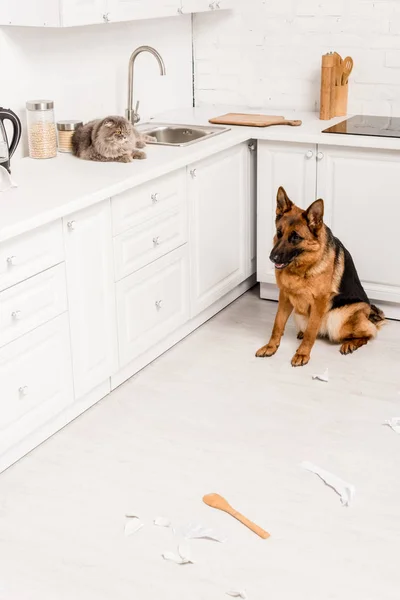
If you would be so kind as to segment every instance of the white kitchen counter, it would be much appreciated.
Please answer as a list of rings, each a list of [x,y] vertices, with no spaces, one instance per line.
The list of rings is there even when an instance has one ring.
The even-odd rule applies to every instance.
[[[89,206],[104,199],[224,150],[249,139],[318,144],[400,151],[400,139],[322,134],[321,131],[330,125],[342,121],[342,117],[327,121],[320,121],[315,113],[291,113],[283,111],[285,118],[302,119],[302,127],[276,126],[266,128],[232,127],[230,131],[188,147],[148,146],[146,150],[148,157],[145,161],[135,161],[130,164],[88,162],[77,159],[70,155],[60,154],[53,160],[33,160],[28,158],[12,162],[13,177],[19,187],[0,194],[0,242]],[[187,124],[207,124],[208,118],[230,111],[232,107],[203,107],[172,111],[158,117],[156,121]],[[259,112],[242,108],[241,112]],[[268,111],[271,114],[281,114],[281,111]]]

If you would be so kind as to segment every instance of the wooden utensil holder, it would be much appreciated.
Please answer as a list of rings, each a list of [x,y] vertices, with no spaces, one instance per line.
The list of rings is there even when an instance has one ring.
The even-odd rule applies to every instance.
[[[342,60],[339,54],[335,53],[330,53],[322,56],[321,79],[321,92],[320,115],[320,120],[328,120],[338,116],[346,116],[348,103],[348,82],[342,85],[341,81],[342,77]]]

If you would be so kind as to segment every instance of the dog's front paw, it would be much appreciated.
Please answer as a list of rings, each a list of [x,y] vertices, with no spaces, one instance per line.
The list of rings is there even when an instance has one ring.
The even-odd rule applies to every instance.
[[[310,356],[309,352],[308,354],[297,351],[295,355],[293,357],[291,363],[293,367],[297,367],[306,365],[309,361],[310,360]]]
[[[267,344],[260,348],[256,353],[256,357],[270,357],[274,355],[276,353],[279,346],[275,344]]]

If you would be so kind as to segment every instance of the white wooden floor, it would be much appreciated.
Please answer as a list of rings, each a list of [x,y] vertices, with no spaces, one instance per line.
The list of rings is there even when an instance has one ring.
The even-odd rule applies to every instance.
[[[318,340],[309,366],[294,370],[289,363],[297,344],[291,325],[276,357],[256,360],[253,352],[267,340],[277,305],[259,300],[252,291],[219,315],[0,477],[0,600],[222,600],[228,588],[246,588],[249,600],[398,600],[400,592],[400,437],[381,422],[400,413],[400,323],[389,323],[376,341],[349,357],[341,357],[337,347]],[[171,530],[152,527],[151,520],[158,515],[170,517],[176,525],[195,520],[224,532],[230,538],[225,545],[199,539],[191,543],[194,565],[179,566],[162,560],[161,553],[176,548]],[[202,504],[202,494],[215,491],[222,494],[237,508],[271,532],[270,540],[261,540],[231,518]],[[300,461],[311,460],[356,485],[354,506],[343,508],[337,495],[316,476],[299,468]],[[137,512],[147,525],[133,537],[124,537],[125,511]],[[329,366],[330,383],[313,382],[312,376]]]

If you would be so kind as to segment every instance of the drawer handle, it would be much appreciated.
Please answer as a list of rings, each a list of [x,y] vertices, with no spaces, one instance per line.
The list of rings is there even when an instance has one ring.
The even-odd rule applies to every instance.
[[[67,226],[69,230],[75,230],[76,228],[76,221],[74,220],[67,222]]]
[[[11,316],[13,320],[19,320],[21,317],[21,312],[20,310],[16,310],[11,313]]]
[[[11,257],[7,257],[7,264],[11,266],[14,266],[16,263],[16,256],[9,256]]]
[[[161,299],[155,301],[155,305],[158,310],[162,308],[163,302]]]
[[[318,152],[317,154],[317,158],[319,161],[323,159],[324,158],[324,154],[322,152]]]
[[[160,245],[161,241],[160,240],[160,236],[157,236],[153,238],[153,242],[154,246],[156,246]]]
[[[21,386],[19,389],[19,393],[21,396],[25,396],[28,395],[28,386]]]
[[[307,151],[306,156],[309,160],[310,159],[313,157],[313,153],[310,149],[309,151]]]
[[[153,193],[155,194],[151,194],[151,199],[154,204],[158,202],[159,200],[159,194],[157,193]]]

